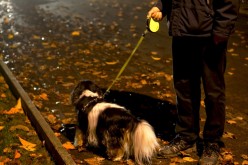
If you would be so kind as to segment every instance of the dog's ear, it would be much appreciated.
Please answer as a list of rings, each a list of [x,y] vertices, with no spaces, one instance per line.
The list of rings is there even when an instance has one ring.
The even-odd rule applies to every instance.
[[[97,93],[99,97],[102,97],[103,96],[103,92],[101,88],[95,84],[91,82],[91,83],[88,90],[92,91],[93,93]]]
[[[72,105],[76,105],[81,94],[85,89],[85,85],[84,81],[80,81],[75,87],[72,91],[71,94],[71,99],[70,97],[71,103]]]
[[[91,81],[89,80],[83,80],[79,82],[73,90],[71,94],[71,104],[76,105],[79,100],[79,98],[81,95],[83,91],[88,90],[93,91],[91,92],[96,93],[100,96],[98,97],[102,97],[103,95],[103,93],[100,87],[99,87]]]

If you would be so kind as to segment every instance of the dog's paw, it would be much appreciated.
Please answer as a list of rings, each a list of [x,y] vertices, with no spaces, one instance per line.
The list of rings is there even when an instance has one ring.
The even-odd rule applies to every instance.
[[[86,151],[86,148],[82,146],[78,146],[80,147],[77,147],[77,149],[79,152]]]
[[[112,158],[113,161],[122,161],[122,156],[118,157]]]
[[[78,128],[76,127],[75,135],[74,139],[74,143],[73,143],[76,148],[83,147],[83,135],[82,131]]]

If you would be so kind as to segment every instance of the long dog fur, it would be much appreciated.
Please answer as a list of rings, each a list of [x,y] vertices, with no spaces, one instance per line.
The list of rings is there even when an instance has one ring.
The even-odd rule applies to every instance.
[[[106,149],[106,154],[111,160],[115,161],[119,161],[134,157],[136,164],[150,164],[152,158],[156,153],[159,146],[157,139],[152,126],[148,122],[144,120],[140,120],[136,118],[124,107],[113,103],[109,103],[104,101],[102,92],[99,87],[92,82],[87,80],[85,81],[80,81],[73,91],[71,97],[71,101],[75,107],[78,114],[78,118],[79,128],[81,129],[83,136],[84,145],[95,147],[102,147]]]

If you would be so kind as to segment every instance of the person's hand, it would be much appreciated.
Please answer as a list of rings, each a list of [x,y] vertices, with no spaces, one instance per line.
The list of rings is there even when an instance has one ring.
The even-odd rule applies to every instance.
[[[158,7],[152,7],[150,11],[149,11],[147,15],[147,19],[148,19],[152,18],[157,21],[161,21],[163,17],[162,13]]]

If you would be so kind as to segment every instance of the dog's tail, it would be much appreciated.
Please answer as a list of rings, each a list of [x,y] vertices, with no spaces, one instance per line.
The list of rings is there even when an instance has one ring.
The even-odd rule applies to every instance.
[[[143,120],[139,122],[134,132],[133,139],[133,145],[135,161],[139,164],[150,164],[152,156],[156,153],[159,146],[156,136],[152,127],[149,123]]]

